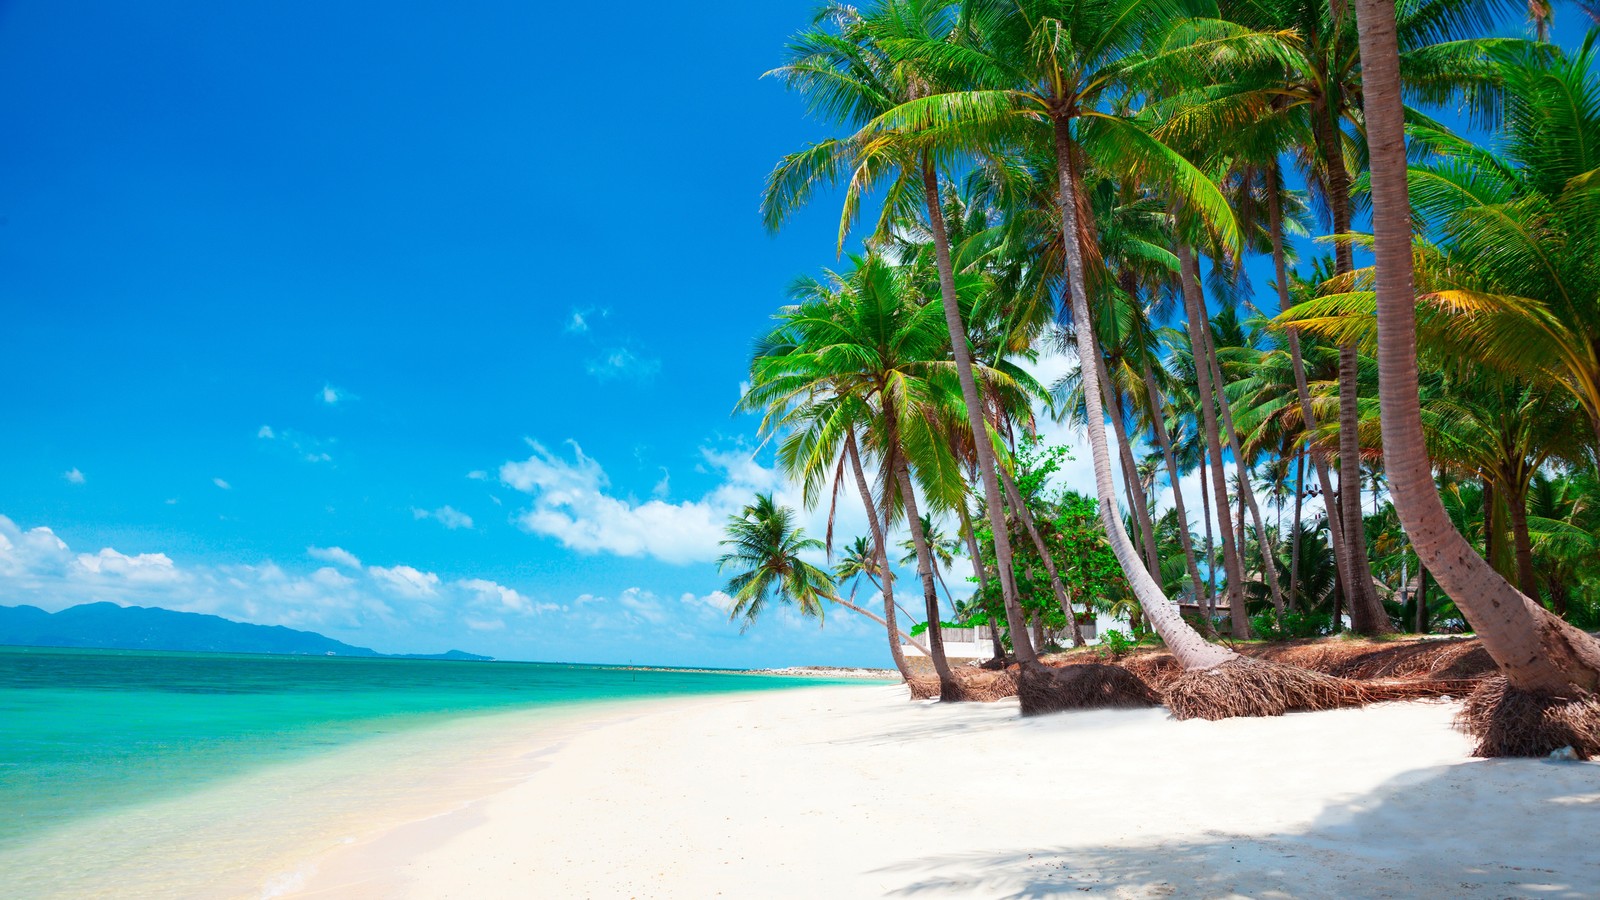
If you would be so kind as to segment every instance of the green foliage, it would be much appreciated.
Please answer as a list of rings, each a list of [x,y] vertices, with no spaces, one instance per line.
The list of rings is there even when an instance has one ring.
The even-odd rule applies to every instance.
[[[1121,656],[1139,645],[1139,641],[1117,629],[1107,629],[1101,636],[1101,646],[1112,656]]]
[[[909,630],[909,635],[913,637],[918,637],[926,633],[930,625],[926,622],[918,622]],[[959,622],[941,621],[940,626],[945,629],[960,628],[972,628],[977,623],[969,622]]]
[[[1285,640],[1323,636],[1333,632],[1331,615],[1326,612],[1317,611],[1307,612],[1288,610],[1280,617],[1269,610],[1252,616],[1252,629],[1255,634],[1265,640]]]

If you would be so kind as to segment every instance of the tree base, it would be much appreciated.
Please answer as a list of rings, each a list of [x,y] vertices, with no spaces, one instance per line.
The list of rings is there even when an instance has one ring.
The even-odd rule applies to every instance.
[[[1593,695],[1567,698],[1512,688],[1504,677],[1497,676],[1486,680],[1469,698],[1456,720],[1457,727],[1477,741],[1472,755],[1480,757],[1545,757],[1569,747],[1573,758],[1585,760],[1600,757],[1600,697]]]
[[[954,673],[955,677],[954,692],[947,694],[946,688],[936,676],[927,675],[915,676],[907,682],[911,700],[939,699],[945,702],[991,702],[1016,694],[1015,683],[1010,673],[986,671],[973,668],[959,668]]]
[[[1438,697],[1450,689],[1439,683],[1386,681],[1353,681],[1300,668],[1241,656],[1211,668],[1185,672],[1166,688],[1163,699],[1177,720],[1196,718],[1215,720],[1236,717],[1277,716],[1296,711],[1313,711],[1365,705],[1380,702]]]
[[[1062,667],[1024,665],[1017,676],[1016,693],[1024,716],[1075,710],[1118,708],[1146,708],[1160,705],[1160,698],[1149,686],[1126,669],[1115,665],[1086,663]]]

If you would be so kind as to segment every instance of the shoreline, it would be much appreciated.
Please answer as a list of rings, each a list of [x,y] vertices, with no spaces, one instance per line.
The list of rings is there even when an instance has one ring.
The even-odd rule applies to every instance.
[[[604,720],[592,719],[534,753],[538,767],[439,816],[414,821],[327,853],[294,897],[591,897],[822,896],[1015,897],[1067,893],[1109,897],[1183,896],[1586,897],[1600,884],[1600,861],[1590,852],[1591,819],[1600,808],[1600,763],[1468,759],[1469,741],[1450,727],[1457,703],[1415,701],[1268,719],[1176,722],[1162,710],[1096,711],[1020,719],[1014,701],[953,705],[907,701],[902,686],[837,685],[655,704]]]
[[[392,831],[444,816],[468,804],[522,782],[544,765],[544,758],[568,736],[653,709],[667,711],[717,697],[712,695],[596,699],[507,710],[472,712],[420,726],[400,726],[393,732],[332,748],[320,754],[254,768],[224,780],[73,821],[0,851],[0,868],[10,872],[8,889],[33,898],[212,896],[263,898],[293,894],[315,875],[323,859]]]

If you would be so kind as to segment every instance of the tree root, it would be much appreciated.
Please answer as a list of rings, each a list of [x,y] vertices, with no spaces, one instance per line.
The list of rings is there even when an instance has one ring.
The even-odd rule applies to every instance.
[[[1155,707],[1161,703],[1158,695],[1139,678],[1121,666],[1089,663],[1060,667],[1052,667],[1041,665],[1024,665],[1017,678],[1016,691],[1024,716],[1072,710]]]
[[[1472,755],[1480,757],[1543,757],[1570,747],[1574,758],[1586,760],[1600,756],[1600,697],[1589,695],[1567,698],[1513,688],[1503,676],[1488,678],[1468,699],[1456,720],[1456,727],[1477,741]]]
[[[1354,681],[1291,666],[1241,656],[1211,668],[1185,672],[1165,688],[1163,699],[1175,718],[1217,720],[1234,717],[1279,716],[1289,712],[1322,710],[1366,705],[1372,703],[1444,696],[1461,688],[1461,681]]]
[[[908,682],[911,700],[923,700],[937,698],[947,702],[991,702],[1017,694],[1015,683],[1009,672],[962,668],[955,671],[957,695],[950,697],[942,696],[940,680],[935,676],[924,675],[914,676]]]

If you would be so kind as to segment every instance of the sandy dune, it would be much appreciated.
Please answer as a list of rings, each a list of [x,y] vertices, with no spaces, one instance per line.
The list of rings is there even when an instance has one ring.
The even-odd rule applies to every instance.
[[[569,735],[542,758],[549,764],[512,788],[324,860],[307,893],[319,897],[793,897],[826,898],[889,897],[1600,897],[1600,764],[1531,760],[1469,761],[1466,740],[1450,728],[1451,703],[1413,703],[1259,720],[1175,722],[1163,710],[1078,713],[1022,721],[1013,703],[947,706],[904,701],[904,687],[852,685],[681,702]]]

